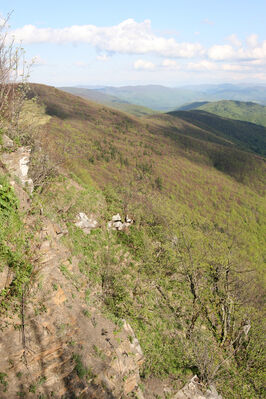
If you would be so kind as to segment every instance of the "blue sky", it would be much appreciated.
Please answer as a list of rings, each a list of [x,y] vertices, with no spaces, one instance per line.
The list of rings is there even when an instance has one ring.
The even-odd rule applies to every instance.
[[[22,41],[28,59],[36,57],[35,65],[31,68],[31,81],[55,85],[91,85],[164,84],[172,87],[186,84],[231,82],[236,83],[248,82],[257,84],[266,83],[266,30],[265,26],[266,0],[174,0],[137,0],[59,1],[10,0],[5,2],[0,2],[0,12],[4,17],[13,9],[10,23],[12,32],[18,43]]]

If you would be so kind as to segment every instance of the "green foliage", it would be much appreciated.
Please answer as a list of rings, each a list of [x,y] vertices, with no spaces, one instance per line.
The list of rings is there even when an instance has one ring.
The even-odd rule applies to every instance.
[[[29,391],[30,393],[34,393],[35,394],[39,386],[40,386],[45,382],[47,378],[44,376],[40,376],[36,382],[36,383],[30,385],[29,387]]]
[[[7,378],[7,374],[5,373],[0,372],[0,383],[2,386],[3,391],[6,392],[8,385],[8,383],[6,379]]]
[[[81,357],[79,354],[73,354],[73,356],[72,358],[75,365],[74,369],[79,378],[82,379],[86,377],[86,379],[90,379],[94,378],[92,371],[83,365]]]
[[[202,105],[200,104],[193,107],[193,109],[197,108],[198,109],[218,115],[223,117],[232,119],[245,121],[254,123],[259,125],[266,126],[266,107],[262,105],[252,102],[245,102],[224,100],[224,101],[213,102]]]
[[[228,144],[231,142],[238,145],[242,149],[254,152],[266,156],[266,128],[264,127],[239,120],[229,119],[207,112],[200,110],[192,110],[190,111],[179,111],[171,112],[170,115],[183,119],[201,128],[214,134],[216,137],[228,140]]]
[[[18,208],[18,202],[16,197],[15,196],[13,188],[10,185],[5,178],[0,176],[0,204],[1,214],[4,215],[8,216],[11,212]]]
[[[6,178],[2,177],[0,179],[0,205],[0,223],[1,227],[0,232],[0,268],[9,268],[14,274],[12,285],[3,289],[0,293],[1,303],[2,310],[6,308],[9,300],[13,297],[20,297],[25,286],[29,281],[32,270],[32,266],[29,259],[30,257],[30,253],[28,243],[29,237],[24,232],[24,226],[17,208],[18,208],[18,201],[14,193],[14,191],[7,182]]]

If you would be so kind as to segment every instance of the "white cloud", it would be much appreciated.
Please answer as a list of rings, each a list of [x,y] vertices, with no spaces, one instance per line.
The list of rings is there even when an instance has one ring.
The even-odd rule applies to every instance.
[[[209,58],[213,60],[221,60],[230,59],[234,57],[235,56],[235,52],[232,46],[230,45],[215,45],[211,47],[208,52]]]
[[[27,25],[12,32],[17,41],[21,41],[26,44],[33,43],[87,43],[104,52],[128,54],[147,54],[151,53],[161,56],[179,58],[190,58],[204,54],[204,49],[202,45],[198,43],[177,42],[174,38],[167,38],[155,35],[152,31],[151,26],[151,21],[149,20],[139,23],[131,19],[127,19],[119,24],[111,27],[98,27],[94,25],[76,25],[59,29],[49,28],[38,28],[33,25]]]
[[[155,69],[155,65],[151,62],[140,59],[134,62],[134,69],[139,70],[153,70]]]
[[[248,37],[246,41],[247,45],[246,47],[242,46],[236,49],[229,45],[215,45],[211,47],[208,51],[208,55],[210,59],[215,61],[232,60],[237,60],[242,61],[260,59],[266,59],[266,40],[260,43],[258,42],[258,38],[255,34]]]
[[[251,34],[251,35],[247,37],[246,41],[248,46],[252,48],[255,48],[258,44],[258,36],[255,34]]]
[[[262,42],[260,46],[253,48],[251,52],[250,53],[250,58],[261,59],[266,59],[266,40]]]
[[[164,68],[171,69],[180,69],[180,67],[177,62],[178,61],[176,61],[172,59],[165,59],[164,61],[163,59],[162,65]]]
[[[246,65],[241,65],[241,63],[222,63],[205,60],[204,60],[194,63],[190,63],[186,66],[189,70],[200,71],[215,71],[236,72],[240,72],[247,71],[251,69],[250,66]]]
[[[242,71],[246,71],[250,69],[250,67],[245,65],[242,65],[238,63],[239,64],[223,64],[221,65],[221,69],[224,71],[238,72]]]
[[[189,63],[188,65],[188,69],[190,70],[199,71],[212,71],[217,69],[217,64],[213,62],[207,60],[203,60],[198,62],[193,63]]]
[[[101,54],[99,55],[95,58],[99,61],[101,61],[105,62],[109,60],[109,58],[107,54]]]
[[[230,35],[227,39],[233,46],[237,47],[241,47],[242,43],[239,39],[236,34],[234,34]]]
[[[14,30],[11,34],[15,37],[17,42],[21,41],[25,44],[38,43],[73,44],[84,43],[94,47],[97,53],[95,58],[99,61],[105,62],[114,54],[137,55],[141,58],[134,62],[134,70],[157,71],[162,74],[168,71],[177,71],[189,73],[195,71],[204,73],[216,71],[227,75],[234,74],[239,78],[241,72],[263,76],[266,64],[266,40],[260,42],[257,35],[253,32],[243,43],[235,33],[226,38],[226,43],[214,44],[206,49],[201,43],[180,42],[176,38],[163,36],[174,32],[160,32],[152,30],[151,21],[147,20],[139,23],[132,19],[128,19],[118,24],[107,27],[101,27],[93,25],[76,25],[63,28],[39,28],[33,25],[26,25],[19,29]],[[146,54],[163,58],[155,64],[145,59]],[[182,58],[189,60],[185,67]],[[206,20],[203,22],[212,25],[212,21]],[[81,62],[77,67],[87,66]],[[38,60],[37,65],[43,65],[42,61]]]

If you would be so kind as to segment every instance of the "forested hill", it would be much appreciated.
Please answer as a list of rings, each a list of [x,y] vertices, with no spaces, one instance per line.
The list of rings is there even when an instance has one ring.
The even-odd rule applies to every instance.
[[[209,107],[204,106],[198,110],[182,111],[175,111],[168,114],[170,115],[182,119],[210,132],[218,136],[229,140],[245,150],[252,151],[264,156],[266,155],[266,127],[258,125],[254,123],[246,122],[239,120],[230,119],[227,117],[218,116],[213,113],[201,110],[204,107],[209,110]]]
[[[227,118],[255,123],[259,125],[266,126],[266,107],[262,105],[252,102],[243,102],[239,101],[223,100],[225,101],[209,102],[196,102],[180,107],[177,111],[187,111],[196,109],[201,110],[208,112]]]

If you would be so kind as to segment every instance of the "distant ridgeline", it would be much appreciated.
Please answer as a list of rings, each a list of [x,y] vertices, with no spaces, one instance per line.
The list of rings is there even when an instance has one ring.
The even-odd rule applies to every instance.
[[[107,100],[110,106],[110,101],[116,100],[149,108],[154,110],[167,112],[190,103],[197,102],[201,103],[204,102],[226,100],[241,101],[248,102],[252,101],[266,106],[266,86],[235,85],[227,84],[221,85],[202,85],[188,86],[173,88],[156,85],[113,87],[105,87],[93,88],[84,86],[77,88],[69,87],[63,89],[72,93],[86,97],[94,101],[99,102]]]
[[[178,111],[187,111],[196,109],[201,110],[208,112],[227,118],[255,123],[259,125],[266,126],[266,106],[261,105],[253,102],[246,102],[234,101],[224,100],[226,101],[210,102],[197,102],[185,105],[179,108],[178,107]]]

